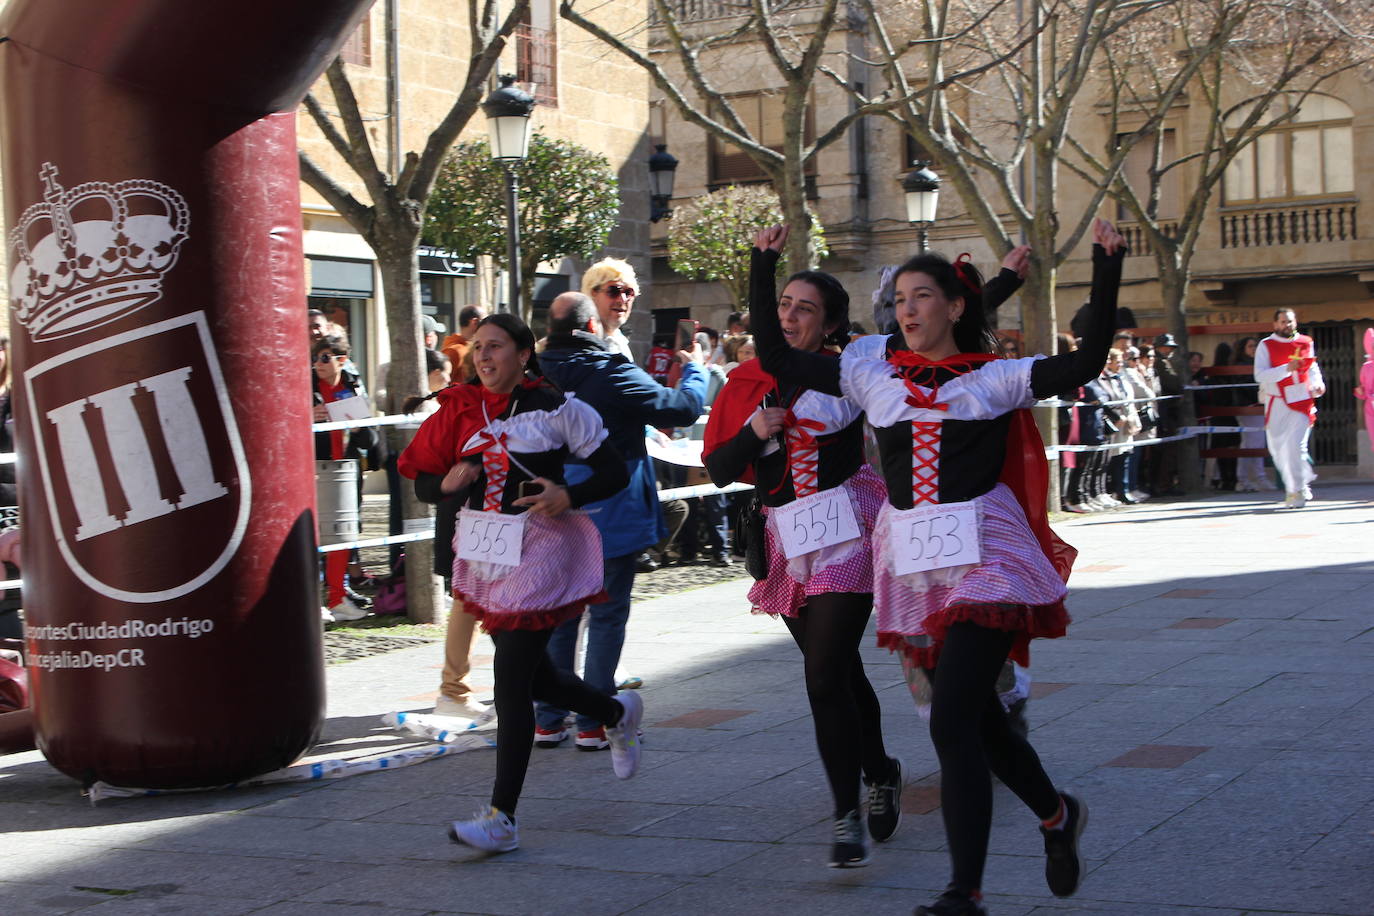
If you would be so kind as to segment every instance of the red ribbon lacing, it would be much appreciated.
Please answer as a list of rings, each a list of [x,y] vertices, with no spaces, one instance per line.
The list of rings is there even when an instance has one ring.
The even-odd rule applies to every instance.
[[[483,511],[499,513],[509,469],[509,457],[506,447],[506,434],[493,435],[490,431],[484,430],[479,434],[486,442],[482,455],[482,462],[486,480],[484,495]]]
[[[824,429],[824,424],[819,421],[807,418],[798,418],[789,408],[784,423],[788,454],[788,462],[796,497],[800,498],[814,494],[819,491],[819,454],[817,441],[813,431],[818,432]]]

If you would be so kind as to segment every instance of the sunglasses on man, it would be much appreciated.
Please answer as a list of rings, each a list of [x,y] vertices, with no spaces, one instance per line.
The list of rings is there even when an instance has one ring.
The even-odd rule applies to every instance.
[[[314,363],[327,364],[337,359],[341,360],[347,358],[341,355],[325,352],[321,352],[314,357]]]
[[[616,298],[623,297],[627,299],[632,298],[637,294],[634,289],[627,286],[608,285],[602,287],[602,291],[608,296],[612,298]]]

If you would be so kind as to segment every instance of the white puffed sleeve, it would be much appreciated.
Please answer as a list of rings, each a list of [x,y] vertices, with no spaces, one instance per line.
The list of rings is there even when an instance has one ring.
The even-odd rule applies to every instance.
[[[948,405],[947,419],[975,420],[995,418],[1016,409],[1032,406],[1036,401],[1031,391],[1030,382],[1031,368],[1036,360],[1045,358],[1038,356],[1012,360],[1001,359],[990,362],[943,385],[939,391],[939,401]]]
[[[980,420],[993,418],[1018,408],[1030,406],[1036,402],[1030,388],[1030,371],[1036,357],[1016,360],[995,360],[939,386],[936,400],[944,409],[916,407],[907,402],[910,391],[885,358],[885,339],[863,338],[845,350],[841,365],[841,386],[846,396],[861,407],[874,427],[888,427],[904,421]],[[874,343],[859,349],[871,339]]]
[[[910,417],[915,410],[906,404],[907,390],[903,380],[894,376],[893,367],[885,360],[887,336],[871,335],[854,341],[846,348],[841,356],[840,386],[844,395],[867,414],[868,421],[875,427],[887,427]]]
[[[577,458],[584,459],[591,455],[605,440],[608,434],[598,413],[586,403],[577,399],[574,395],[568,394],[565,401],[549,418],[550,425],[555,433]]]

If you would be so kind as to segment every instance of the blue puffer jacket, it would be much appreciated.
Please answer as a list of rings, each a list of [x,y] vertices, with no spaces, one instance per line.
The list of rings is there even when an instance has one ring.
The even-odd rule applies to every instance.
[[[546,349],[538,357],[542,371],[551,382],[593,407],[600,415],[608,432],[608,440],[625,458],[631,483],[616,496],[586,506],[602,538],[604,557],[613,558],[639,552],[659,542],[667,533],[658,499],[652,460],[647,456],[644,438],[644,425],[665,428],[694,424],[703,409],[708,377],[701,366],[686,364],[677,389],[662,387],[640,367],[623,356],[609,352],[599,337],[580,331],[570,335],[551,335]],[[568,484],[588,479],[591,471],[585,464],[570,462],[564,470]]]

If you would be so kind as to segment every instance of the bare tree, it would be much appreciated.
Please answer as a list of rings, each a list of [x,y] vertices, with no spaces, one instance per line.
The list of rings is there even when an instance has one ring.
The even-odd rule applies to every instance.
[[[812,107],[812,89],[832,34],[849,21],[839,14],[839,0],[784,3],[773,0],[744,0],[711,4],[714,16],[705,23],[691,13],[703,6],[670,0],[652,0],[656,27],[664,39],[659,49],[681,72],[681,78],[651,54],[634,48],[628,35],[616,35],[576,8],[576,0],[563,0],[560,14],[643,68],[683,118],[721,141],[732,144],[748,156],[770,180],[779,197],[785,221],[794,228],[788,239],[787,261],[792,271],[815,266],[816,255],[810,230],[813,219],[806,205],[805,175],[808,164],[824,148],[842,137],[855,120],[885,108],[885,103],[855,106],[807,141],[806,126]],[[748,85],[774,91],[781,96],[782,141],[780,151],[765,143],[742,119],[726,87],[734,76],[745,77],[725,59],[750,46],[761,49],[767,60],[766,78],[754,67],[747,72]]]
[[[392,337],[387,389],[392,405],[424,393],[423,336],[420,331],[418,252],[426,204],[445,156],[478,109],[490,77],[513,30],[528,10],[530,0],[515,0],[502,18],[497,0],[467,0],[470,47],[466,74],[453,105],[428,136],[421,152],[407,152],[403,164],[394,164],[390,174],[382,169],[341,58],[334,61],[325,73],[334,103],[333,117],[313,92],[303,102],[320,131],[364,187],[371,203],[363,203],[303,151],[299,152],[302,180],[321,195],[372,246],[382,278],[385,312]],[[414,620],[434,620],[436,597],[430,541],[419,540],[410,546],[406,567],[409,614]],[[403,488],[406,517],[423,517],[425,511],[409,488]]]
[[[1023,294],[1026,337],[1031,350],[1050,353],[1057,325],[1054,295],[1057,269],[1080,243],[1130,150],[1125,147],[1102,160],[1099,178],[1089,183],[1088,205],[1065,226],[1057,206],[1061,191],[1060,154],[1069,141],[1077,106],[1093,99],[1095,68],[1105,46],[1154,13],[1182,0],[1019,0],[990,7],[951,0],[908,0],[879,7],[877,0],[859,0],[871,22],[874,61],[886,79],[886,89],[874,98],[858,94],[859,104],[876,105],[891,97],[898,102],[885,113],[900,122],[959,196],[973,224],[997,253],[1011,249],[1014,232],[1032,247],[1032,266]],[[1190,54],[1161,85],[1134,130],[1141,136],[1152,135],[1202,63]],[[1223,35],[1210,35],[1207,41],[1222,42]]]
[[[1368,43],[1358,39],[1356,30],[1370,25],[1326,0],[1182,0],[1151,24],[1144,24],[1104,51],[1102,72],[1109,100],[1106,150],[1096,153],[1072,137],[1063,162],[1086,179],[1099,184],[1112,175],[1107,191],[1138,224],[1140,238],[1156,260],[1167,327],[1185,352],[1188,348],[1186,301],[1198,241],[1213,200],[1236,157],[1266,134],[1290,122],[1310,95],[1334,78],[1369,61]],[[1196,145],[1167,144],[1165,131],[1123,131],[1121,120],[1154,108],[1161,88],[1178,70],[1178,53],[1165,53],[1147,36],[1168,33],[1187,38],[1205,31],[1225,38],[1223,42],[1187,40],[1186,44],[1202,61],[1189,85],[1189,116],[1206,122]],[[1149,150],[1143,182],[1133,183],[1109,165],[1135,144]],[[1165,212],[1165,184],[1170,181],[1183,190],[1177,212]]]
[[[1236,158],[1263,136],[1290,122],[1310,95],[1333,78],[1368,61],[1367,42],[1355,40],[1355,29],[1369,26],[1360,17],[1347,15],[1346,4],[1323,0],[1179,0],[1106,45],[1100,57],[1108,120],[1104,148],[1098,153],[1072,136],[1062,162],[1089,182],[1105,184],[1110,195],[1135,222],[1133,237],[1154,255],[1167,330],[1178,340],[1180,354],[1190,351],[1187,300],[1197,246],[1217,193]],[[1160,94],[1180,73],[1180,58],[1191,53],[1201,64],[1189,78],[1188,118],[1202,120],[1202,131],[1192,131],[1186,143],[1171,137],[1162,125],[1148,131],[1124,129],[1123,123],[1155,111]],[[1198,439],[1184,439],[1179,469],[1185,490],[1202,486],[1197,458]],[[1119,167],[1122,153],[1140,147],[1148,164],[1134,182]],[[1182,426],[1196,423],[1193,401],[1185,397],[1179,406]]]

